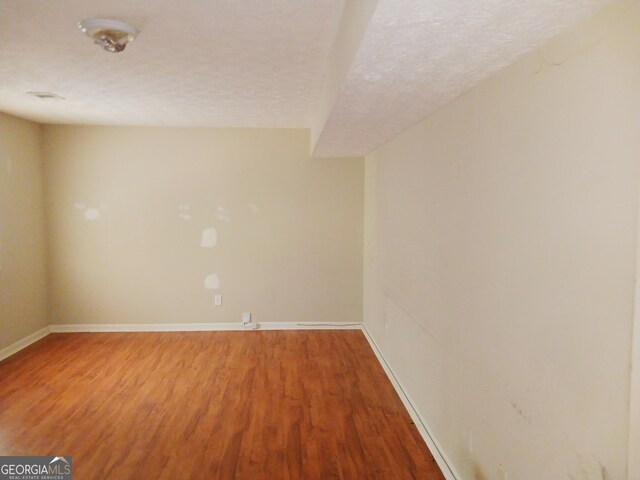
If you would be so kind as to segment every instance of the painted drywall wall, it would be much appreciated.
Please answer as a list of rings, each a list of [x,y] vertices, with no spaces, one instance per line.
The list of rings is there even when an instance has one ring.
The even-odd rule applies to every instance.
[[[627,479],[629,400],[629,373],[634,294],[640,149],[640,13],[637,1],[617,4],[491,79],[379,149],[366,159],[364,321],[461,479]]]
[[[640,216],[638,222],[638,228],[636,258],[636,273],[635,296],[634,320],[632,341],[632,345],[630,399],[629,440],[628,479],[631,480],[640,478],[640,282],[638,276],[638,272],[640,272]]]
[[[43,195],[40,125],[0,113],[0,350],[47,326],[47,301]]]
[[[207,129],[47,126],[43,129],[51,260],[51,324],[241,322],[241,312],[251,312],[256,322],[359,322],[362,317],[362,275],[363,159],[312,160],[309,156],[309,135],[307,130],[267,129]],[[214,296],[222,295],[222,306],[214,306]]]

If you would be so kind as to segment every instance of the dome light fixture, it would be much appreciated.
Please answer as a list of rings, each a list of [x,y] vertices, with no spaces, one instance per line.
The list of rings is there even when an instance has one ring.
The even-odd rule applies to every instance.
[[[93,18],[81,21],[78,25],[81,31],[94,40],[94,43],[100,46],[106,51],[114,53],[122,52],[128,43],[134,40],[139,33],[137,29],[131,25],[117,20]]]

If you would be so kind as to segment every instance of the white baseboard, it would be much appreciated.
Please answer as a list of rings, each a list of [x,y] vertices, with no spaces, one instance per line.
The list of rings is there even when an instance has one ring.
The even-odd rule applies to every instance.
[[[300,322],[258,322],[258,327],[254,330],[245,329],[241,322],[235,323],[191,323],[169,324],[85,324],[51,325],[51,332],[56,333],[87,332],[166,332],[189,331],[234,331],[277,330],[309,330],[332,329],[354,329],[359,330],[363,327],[361,323],[342,323],[334,322],[322,323]]]
[[[0,350],[0,361],[1,361],[11,356],[46,336],[52,332],[49,326],[47,326],[8,346]]]
[[[370,333],[363,323],[362,330],[371,347],[400,398],[432,454],[436,462],[440,468],[446,480],[457,480],[463,478],[458,475],[452,464],[447,458],[428,425],[416,408],[414,404],[388,362],[387,361]]]
[[[354,329],[358,330],[362,328],[362,323],[344,323],[334,322],[322,323],[300,322],[263,322],[258,324],[258,328],[254,330],[245,329],[239,321],[238,323],[211,323],[181,324],[83,324],[51,325],[37,331],[7,347],[0,350],[0,361],[4,360],[37,341],[52,333],[95,332],[155,332],[190,331],[240,331],[271,330],[311,330]]]

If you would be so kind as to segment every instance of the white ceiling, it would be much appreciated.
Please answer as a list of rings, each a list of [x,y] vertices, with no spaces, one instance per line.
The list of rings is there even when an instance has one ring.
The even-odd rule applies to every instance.
[[[380,0],[344,83],[314,150],[315,156],[357,156],[367,154],[451,101],[497,71],[511,64],[523,53],[530,51],[577,22],[599,11],[609,0]]]
[[[380,0],[346,69],[327,111],[317,114],[324,83],[331,68],[337,57],[336,34],[350,19],[341,15],[347,0],[85,0],[0,0],[0,110],[45,123],[308,128],[317,117],[323,119],[314,151],[315,156],[349,156],[366,154],[558,33],[602,8],[610,0]],[[89,17],[104,17],[127,21],[140,29],[140,37],[121,54],[104,53],[77,29],[76,22]],[[27,91],[47,91],[62,95],[66,100],[42,100],[28,96]]]
[[[321,88],[328,55],[340,21],[345,0],[0,0],[0,110],[42,122],[141,125],[286,127],[306,127]],[[127,21],[140,29],[140,36],[121,54],[111,54],[101,50],[78,30],[77,22],[95,16]],[[26,96],[27,91],[50,91],[65,97],[66,101],[42,100]]]

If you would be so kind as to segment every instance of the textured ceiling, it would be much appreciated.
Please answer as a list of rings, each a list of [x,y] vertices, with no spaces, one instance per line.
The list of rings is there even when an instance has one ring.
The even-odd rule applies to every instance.
[[[533,49],[582,19],[601,9],[609,0],[380,0],[348,74],[314,150],[316,156],[354,156],[368,153],[462,94],[495,72],[512,63],[522,54]]]
[[[325,79],[331,70],[338,28],[349,20],[341,16],[346,0],[7,0],[0,0],[0,110],[46,123],[306,128],[313,124],[319,135],[314,151],[315,156],[353,156],[367,154],[531,50],[601,8],[610,0],[380,0],[359,45],[355,44],[353,61],[345,70],[319,125],[315,127]],[[121,54],[104,53],[76,28],[77,21],[96,16],[128,21],[140,30],[140,37]],[[30,91],[47,91],[63,96],[66,100],[41,100],[25,94]]]
[[[341,17],[345,0],[0,0],[0,110],[43,122],[139,125],[300,127],[307,127],[321,88],[327,60]],[[140,37],[121,54],[103,52],[77,29],[78,20],[97,16],[127,21],[140,29]],[[67,100],[42,100],[25,95],[29,91],[50,91],[62,96]]]

